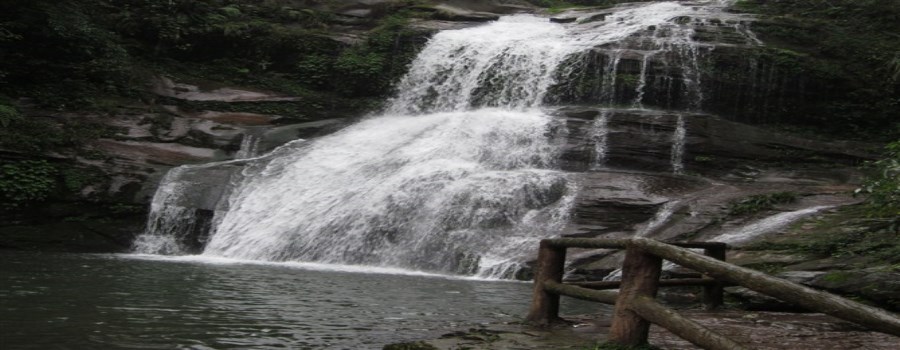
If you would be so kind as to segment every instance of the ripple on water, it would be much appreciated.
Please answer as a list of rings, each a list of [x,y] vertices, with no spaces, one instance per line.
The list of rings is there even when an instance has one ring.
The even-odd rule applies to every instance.
[[[4,252],[0,272],[0,325],[3,333],[3,348],[46,348],[63,344],[72,348],[136,349],[177,348],[187,349],[288,348],[379,348],[387,343],[441,335],[456,327],[518,321],[527,310],[531,289],[531,284],[459,279],[430,275],[366,274],[331,269],[327,271],[267,264],[213,264],[196,261],[173,261],[142,257],[137,259],[103,255],[41,254]],[[72,273],[84,269],[83,265],[90,265],[97,274]],[[595,305],[587,304],[585,310],[597,310]],[[17,290],[43,292],[17,294]]]

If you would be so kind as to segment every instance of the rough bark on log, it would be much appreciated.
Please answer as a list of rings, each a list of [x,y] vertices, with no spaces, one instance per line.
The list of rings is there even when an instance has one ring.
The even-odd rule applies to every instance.
[[[549,281],[544,281],[544,287],[546,291],[559,295],[563,295],[583,300],[593,301],[608,304],[615,304],[618,297],[618,293],[610,291],[599,291],[581,287]]]
[[[741,285],[747,288],[797,305],[812,311],[820,312],[852,322],[883,333],[900,336],[900,318],[889,312],[841,297],[807,287],[757,271],[737,266],[683,249],[650,239],[642,238],[631,238],[632,244],[647,252],[686,267],[708,274],[713,277]]]
[[[715,283],[705,286],[704,285],[702,297],[704,309],[711,310],[718,308],[724,303],[724,283],[720,280],[715,280]],[[709,247],[704,249],[704,255],[722,261],[726,260],[726,247]]]
[[[711,331],[705,327],[680,315],[676,312],[661,305],[653,299],[646,297],[639,297],[632,301],[631,309],[643,318],[668,330],[682,338],[704,349],[719,350],[742,350],[747,348],[725,337]]]
[[[718,284],[719,282],[710,278],[685,278],[681,279],[663,279],[659,281],[659,286],[662,287],[689,286],[708,286]],[[611,289],[619,289],[621,282],[619,281],[593,281],[591,282],[571,282],[565,284],[579,287],[598,290]]]
[[[650,323],[632,310],[632,304],[636,298],[641,297],[655,298],[658,289],[659,279],[661,272],[662,260],[657,256],[648,253],[630,244],[627,248],[622,273],[622,282],[615,308],[609,333],[608,342],[624,346],[639,346],[647,344]]]
[[[561,321],[558,315],[559,311],[559,295],[549,292],[545,289],[544,282],[549,281],[558,283],[562,281],[564,270],[566,252],[566,248],[554,246],[545,240],[540,242],[537,271],[534,280],[533,298],[528,316],[526,318],[527,323],[538,326],[547,326]]]

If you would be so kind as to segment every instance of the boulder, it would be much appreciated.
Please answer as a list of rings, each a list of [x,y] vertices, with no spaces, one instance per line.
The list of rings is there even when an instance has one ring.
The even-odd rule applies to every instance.
[[[494,13],[472,11],[457,7],[442,4],[434,7],[437,10],[431,15],[436,19],[449,21],[472,22],[485,22],[497,20],[500,16]]]
[[[578,18],[576,17],[551,17],[549,22],[558,23],[571,23],[575,22]]]

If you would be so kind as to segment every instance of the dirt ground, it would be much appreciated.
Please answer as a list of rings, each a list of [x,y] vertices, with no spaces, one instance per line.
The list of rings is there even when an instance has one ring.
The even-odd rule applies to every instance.
[[[681,311],[685,316],[752,349],[815,349],[819,350],[840,349],[893,350],[900,349],[900,337],[869,331],[844,321],[822,314],[808,314],[773,312],[753,312],[724,310],[720,311]],[[565,317],[572,324],[548,329],[539,329],[517,324],[509,324],[449,333],[440,338],[407,344],[408,347],[395,349],[438,349],[445,350],[480,349],[578,349],[589,350],[605,340],[610,320],[588,316]],[[659,326],[652,326],[650,337],[651,345],[664,349],[700,349]]]

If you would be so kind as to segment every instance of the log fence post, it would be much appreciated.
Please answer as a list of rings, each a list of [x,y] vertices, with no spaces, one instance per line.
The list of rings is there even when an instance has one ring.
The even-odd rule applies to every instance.
[[[545,284],[546,281],[561,283],[564,272],[564,268],[566,253],[566,247],[553,245],[550,241],[545,240],[540,243],[537,265],[537,271],[534,278],[534,286],[533,297],[529,313],[526,318],[526,322],[538,326],[547,326],[560,321],[559,315],[559,307],[560,295],[547,291]]]
[[[703,287],[702,302],[705,310],[713,310],[723,305],[724,297],[724,282],[718,279],[714,279],[715,283],[711,285],[707,285]],[[708,247],[704,248],[704,255],[705,255],[718,260],[725,261],[726,259],[726,250],[727,246],[723,244],[722,246]],[[709,274],[704,274],[705,277],[712,278]]]
[[[655,298],[658,290],[662,264],[662,259],[654,255],[648,253],[629,243],[626,248],[626,253],[622,271],[622,275],[618,298],[616,302],[608,339],[609,342],[623,346],[640,346],[648,343],[650,322],[632,310],[633,303],[640,297]]]

